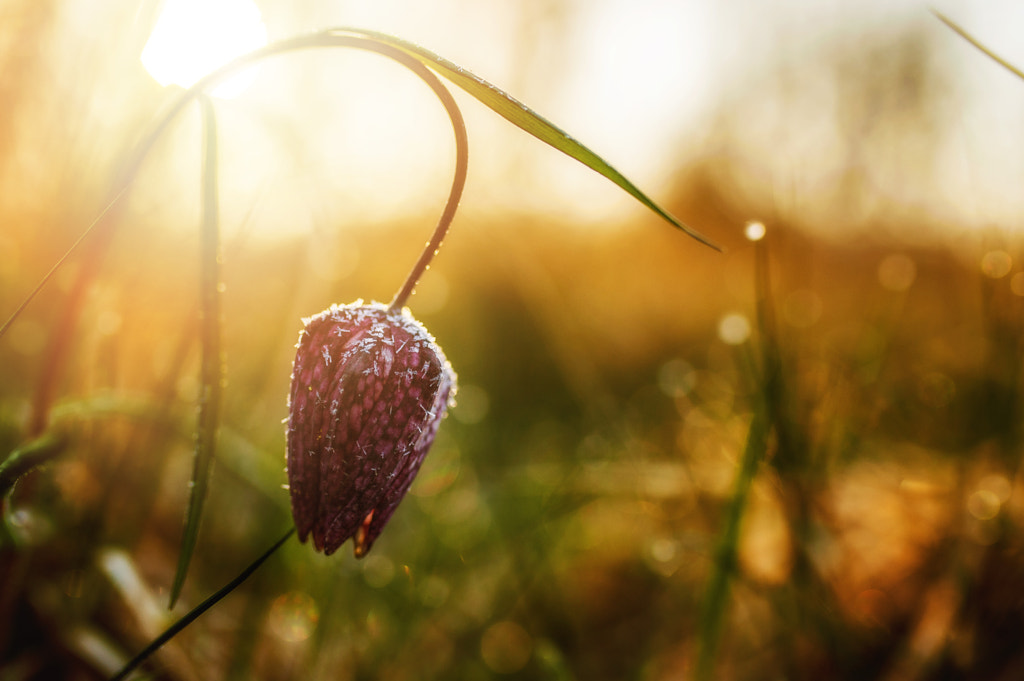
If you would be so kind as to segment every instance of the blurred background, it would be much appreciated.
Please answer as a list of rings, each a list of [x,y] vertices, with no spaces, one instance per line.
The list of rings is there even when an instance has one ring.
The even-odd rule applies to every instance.
[[[409,304],[459,372],[459,395],[414,486],[369,556],[357,562],[347,546],[327,559],[293,539],[243,586],[157,654],[145,679],[491,679],[1021,679],[1024,675],[1024,491],[1020,470],[1024,82],[983,55],[931,14],[940,10],[1010,62],[1024,67],[1024,8],[1019,3],[700,0],[438,0],[428,3],[264,0],[212,38],[221,47],[243,23],[271,41],[340,24],[378,30],[421,44],[501,87],[596,151],[679,218],[725,246],[719,254],[674,230],[603,178],[514,127],[458,90],[470,136],[470,181],[449,238]],[[449,121],[422,82],[384,58],[345,50],[318,50],[266,60],[234,91],[214,98],[220,137],[225,387],[218,456],[195,556],[180,604],[167,611],[188,495],[199,383],[200,120],[195,106],[176,119],[147,158],[116,215],[116,229],[86,241],[0,340],[0,458],[41,434],[59,432],[65,446],[54,460],[20,479],[7,501],[0,557],[0,678],[105,678],[171,622],[243,569],[290,525],[282,422],[300,320],[336,303],[391,299],[423,246],[446,197],[454,160]],[[151,72],[201,54],[212,2],[162,58],[140,59],[170,1],[8,0],[0,8],[0,313],[5,320],[107,205],[119,171],[139,139],[181,90]],[[748,222],[764,224],[764,239],[747,239]]]

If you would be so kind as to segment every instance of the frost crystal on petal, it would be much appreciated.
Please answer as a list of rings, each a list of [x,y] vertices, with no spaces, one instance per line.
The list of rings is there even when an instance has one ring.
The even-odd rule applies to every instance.
[[[287,465],[293,517],[302,542],[311,536],[316,549],[330,555],[351,536],[357,558],[367,553],[413,482],[455,392],[456,376],[435,339],[408,312],[390,313],[385,305],[356,303],[334,307],[306,320],[300,336],[293,368],[287,425]]]

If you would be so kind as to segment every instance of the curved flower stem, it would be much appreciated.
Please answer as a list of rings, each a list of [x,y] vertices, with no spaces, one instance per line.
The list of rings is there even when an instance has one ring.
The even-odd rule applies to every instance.
[[[31,300],[54,275],[61,265],[93,235],[102,231],[104,238],[94,242],[89,262],[100,263],[118,223],[111,218],[156,143],[186,106],[220,82],[269,57],[302,50],[332,47],[349,47],[378,53],[401,64],[423,79],[442,100],[450,116],[455,112],[452,122],[458,136],[461,128],[463,139],[460,145],[467,157],[464,124],[453,99],[431,70],[415,57],[371,34],[366,37],[343,29],[333,29],[277,42],[237,58],[204,77],[178,96],[145,134],[127,158],[112,187],[111,195],[99,217],[88,226],[57,263],[44,277],[29,297],[0,330],[5,331]],[[48,354],[48,364],[55,368],[45,372],[37,388],[30,419],[35,434],[44,430],[55,384],[60,380],[60,371],[82,307],[77,300],[70,300],[59,323],[60,337]],[[428,246],[429,255],[422,256],[410,275],[412,286],[426,268],[450,221],[462,189],[458,171],[446,210],[431,242],[435,246]],[[73,289],[78,292],[86,290],[98,272],[98,266],[83,269]],[[412,289],[403,295],[404,287],[395,298],[399,308]]]
[[[161,647],[241,584],[250,576],[278,549],[295,533],[294,525],[263,554],[223,587],[210,596],[173,624],[151,642],[109,680],[116,681],[124,678]]]
[[[417,74],[429,85],[445,107],[453,127],[456,144],[456,165],[451,189],[442,214],[429,241],[401,287],[389,306],[389,312],[394,313],[400,311],[411,295],[419,279],[429,267],[432,258],[436,255],[454,217],[466,182],[468,166],[468,136],[463,117],[452,95],[432,72],[416,62],[423,72]]]

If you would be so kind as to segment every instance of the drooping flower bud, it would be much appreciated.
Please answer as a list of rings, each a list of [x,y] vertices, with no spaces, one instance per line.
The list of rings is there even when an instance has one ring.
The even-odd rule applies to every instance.
[[[364,305],[361,300],[346,306],[334,306],[304,321],[293,368],[287,425],[287,465],[293,517],[301,541],[312,535],[314,547],[329,555],[352,536],[357,558],[367,553],[413,482],[455,391],[456,376],[434,338],[407,311],[391,312],[382,304]]]

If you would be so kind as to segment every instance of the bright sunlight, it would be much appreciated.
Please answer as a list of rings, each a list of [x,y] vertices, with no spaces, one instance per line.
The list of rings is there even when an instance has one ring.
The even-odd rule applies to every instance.
[[[233,58],[267,44],[267,31],[258,8],[251,0],[168,0],[141,55],[141,61],[152,77],[164,86],[172,84],[188,88],[205,75]],[[231,98],[241,93],[255,79],[255,70],[250,70],[218,86],[212,93],[218,97]]]

